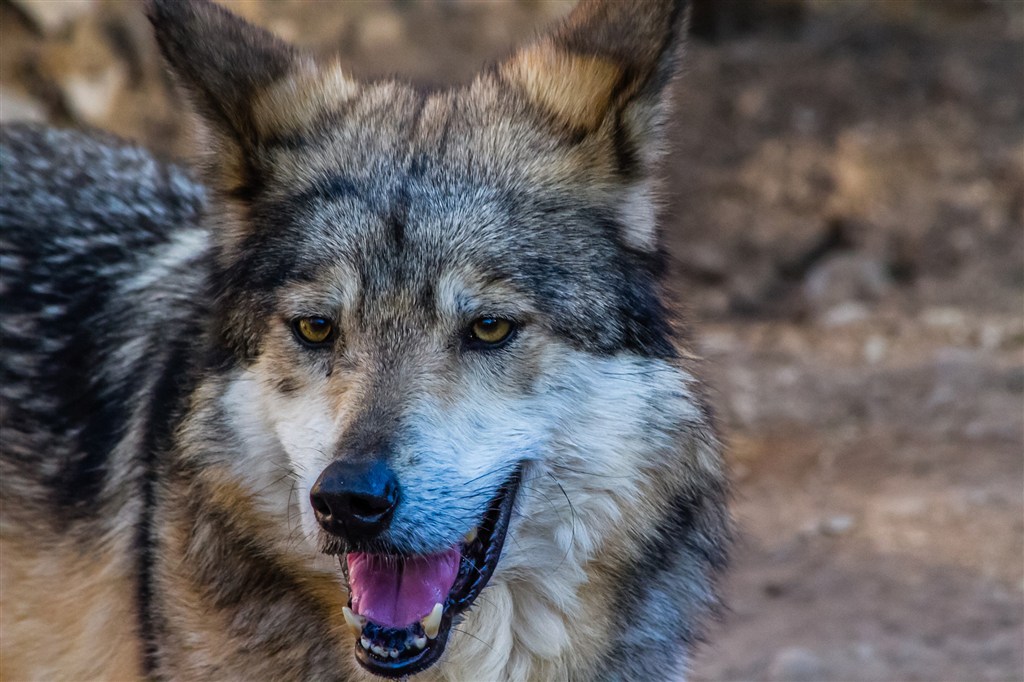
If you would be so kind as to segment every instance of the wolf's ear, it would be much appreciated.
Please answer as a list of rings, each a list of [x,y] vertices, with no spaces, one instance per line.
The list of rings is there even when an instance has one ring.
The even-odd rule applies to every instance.
[[[147,10],[160,49],[180,85],[185,89],[205,124],[204,130],[215,138],[204,142],[204,150],[211,161],[208,180],[212,185],[243,197],[259,185],[261,174],[259,150],[266,141],[300,132],[326,111],[336,109],[355,92],[357,85],[346,77],[337,63],[320,67],[310,58],[263,29],[255,26],[208,0],[147,0]]]
[[[648,179],[661,151],[661,128],[667,114],[671,83],[681,54],[687,20],[687,0],[582,0],[556,30],[520,51],[499,68],[503,78],[519,87],[530,103],[575,140],[593,137],[607,147],[613,171],[629,190],[623,206],[631,213],[632,234],[626,236],[637,246],[651,248],[655,240],[654,213]]]
[[[221,7],[207,0],[148,0],[147,10],[160,49],[180,85],[186,89],[199,112],[218,133],[234,137],[239,144],[247,145],[256,141],[259,127],[254,117],[253,102],[266,87],[285,76],[292,69],[297,58],[295,50],[267,31],[252,25]]]
[[[629,152],[643,154],[653,141],[666,108],[667,86],[671,81],[680,54],[686,11],[687,0],[581,0],[560,26],[537,42],[521,50],[501,67],[503,77],[520,86],[532,103],[577,135],[595,132],[611,118],[627,137]]]

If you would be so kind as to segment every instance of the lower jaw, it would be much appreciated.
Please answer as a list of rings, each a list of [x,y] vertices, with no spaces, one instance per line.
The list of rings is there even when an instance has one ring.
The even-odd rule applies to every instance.
[[[383,677],[394,678],[403,677],[421,672],[434,665],[444,653],[451,627],[452,617],[442,616],[442,624],[434,638],[427,638],[421,628],[416,632],[418,624],[404,630],[381,627],[371,623],[365,627],[355,643],[355,656],[360,665],[370,672]],[[422,649],[417,645],[417,641],[422,643]],[[398,652],[396,656],[388,652]]]

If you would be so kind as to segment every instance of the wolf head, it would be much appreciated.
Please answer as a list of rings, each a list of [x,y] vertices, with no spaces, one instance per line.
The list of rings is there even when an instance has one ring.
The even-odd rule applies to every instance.
[[[233,451],[217,455],[284,538],[281,551],[338,556],[356,659],[372,673],[398,677],[430,668],[471,671],[478,680],[583,670],[630,637],[676,644],[690,636],[690,617],[714,600],[697,570],[677,578],[699,586],[669,597],[660,628],[618,633],[614,602],[657,544],[682,545],[671,533],[713,491],[720,505],[721,472],[712,427],[672,334],[659,286],[662,261],[653,194],[662,127],[683,33],[683,1],[582,2],[558,28],[460,88],[427,92],[396,82],[356,83],[338,64],[322,64],[208,2],[159,0],[149,7],[160,48],[200,114],[204,178],[211,192],[216,304],[210,325],[227,367],[206,411],[229,433]]]

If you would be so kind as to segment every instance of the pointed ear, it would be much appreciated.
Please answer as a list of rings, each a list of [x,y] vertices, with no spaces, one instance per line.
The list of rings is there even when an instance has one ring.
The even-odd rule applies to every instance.
[[[582,0],[556,30],[520,51],[499,68],[504,80],[516,85],[533,107],[575,141],[586,140],[604,152],[596,157],[623,190],[618,210],[621,215],[627,242],[646,251],[657,248],[656,216],[651,177],[661,152],[661,129],[666,118],[672,81],[682,52],[688,14],[686,0]]]
[[[502,67],[502,76],[520,86],[532,103],[577,136],[597,132],[607,125],[623,139],[615,139],[623,172],[631,174],[655,159],[657,152],[657,138],[666,112],[667,86],[675,73],[685,32],[686,0],[581,0],[560,27],[534,44],[520,51]]]
[[[359,86],[344,75],[339,64],[320,65],[267,31],[252,25],[209,0],[148,0],[147,9],[159,47],[178,83],[185,89],[205,125],[200,127],[211,139],[202,139],[201,153],[207,157],[206,180],[211,186],[243,201],[257,194],[269,170],[260,163],[261,151],[269,141],[301,133],[326,112],[335,111],[355,94]]]
[[[531,102],[578,135],[595,132],[610,120],[621,127],[633,149],[642,153],[656,135],[666,107],[667,87],[675,73],[684,33],[686,0],[582,0],[555,31],[519,52],[502,67],[503,76],[520,86]]]
[[[180,85],[187,91],[200,114],[219,134],[230,136],[244,146],[254,143],[258,136],[258,127],[253,114],[253,102],[262,90],[283,77],[292,69],[297,57],[294,49],[267,31],[256,27],[208,0],[150,0],[147,4],[147,11],[162,53]]]

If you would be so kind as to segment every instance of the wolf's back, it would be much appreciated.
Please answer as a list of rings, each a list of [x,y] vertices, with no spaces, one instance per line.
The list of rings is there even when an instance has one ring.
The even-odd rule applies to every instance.
[[[145,380],[147,319],[164,314],[169,323],[174,312],[151,296],[158,290],[183,286],[155,270],[164,251],[198,222],[204,192],[181,168],[160,162],[144,151],[109,136],[26,126],[9,126],[0,132],[0,370],[0,426],[2,430],[2,486],[5,522],[24,513],[26,521],[38,515],[40,503],[53,506],[48,515],[67,521],[96,513],[103,490],[112,487],[110,453],[122,438],[135,397]],[[175,328],[168,324],[168,338]]]

